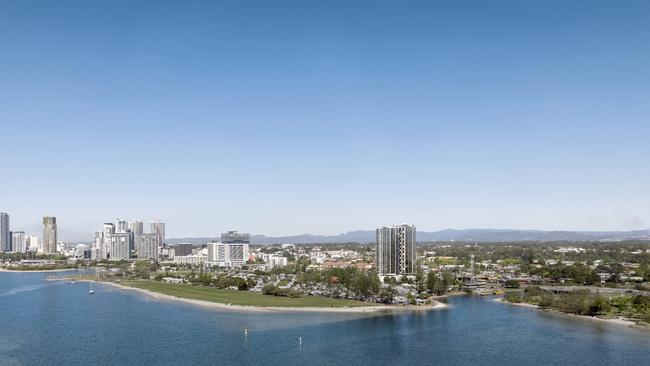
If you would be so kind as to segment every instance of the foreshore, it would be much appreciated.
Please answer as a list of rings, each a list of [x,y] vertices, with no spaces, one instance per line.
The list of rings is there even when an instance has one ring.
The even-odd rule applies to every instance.
[[[613,318],[609,319],[605,318],[601,318],[593,316],[573,314],[563,312],[551,309],[543,309],[538,306],[533,304],[523,303],[514,303],[506,301],[502,298],[498,298],[494,300],[503,304],[531,308],[542,311],[550,312],[554,314],[573,317],[577,319],[590,320],[602,322],[614,325],[624,326],[632,328],[642,329],[646,329],[650,330],[648,327],[635,321],[626,319],[618,318]]]
[[[31,270],[27,269],[23,270],[16,270],[0,268],[0,272],[17,273],[39,273],[56,272],[77,271],[83,270],[84,269],[73,268],[61,269],[39,270]]]
[[[111,286],[124,290],[134,291],[159,300],[176,301],[209,308],[234,311],[251,312],[308,312],[331,313],[386,313],[400,311],[422,311],[443,309],[448,307],[448,305],[440,302],[427,306],[399,306],[379,305],[363,307],[271,307],[240,305],[236,305],[179,297],[124,285],[113,282],[98,282],[99,284]]]

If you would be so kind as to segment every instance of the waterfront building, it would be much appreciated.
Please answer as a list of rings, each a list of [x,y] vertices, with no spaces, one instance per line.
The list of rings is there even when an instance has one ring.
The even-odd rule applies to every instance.
[[[158,239],[158,245],[162,247],[165,243],[165,223],[160,221],[153,221],[151,222],[150,223],[150,233],[155,234],[157,235]]]
[[[123,232],[121,233],[114,233],[110,235],[111,248],[109,254],[109,260],[125,260],[131,258],[131,252],[133,248],[132,239],[131,233],[127,232]]]
[[[10,227],[9,214],[5,213],[0,213],[0,252],[7,252],[11,251],[11,240]]]
[[[143,221],[135,219],[133,220],[128,220],[128,230],[132,232],[134,236],[140,235],[144,233],[143,226]]]
[[[245,243],[233,243],[211,242],[207,244],[208,254],[207,261],[216,265],[223,267],[240,267],[247,262],[249,255],[249,244]]]
[[[18,253],[25,253],[27,250],[26,240],[24,231],[17,231],[15,232],[11,232],[11,243],[12,251]]]
[[[134,235],[135,241],[135,249],[137,258],[142,259],[151,259],[158,260],[158,235],[151,233],[146,234]]]
[[[388,227],[381,227],[376,230],[377,256],[377,266],[380,276],[397,276],[414,274],[416,265],[416,250],[415,246],[416,240],[416,226],[405,224]]]
[[[231,243],[235,243],[250,244],[250,234],[248,233],[240,233],[236,231],[229,231],[221,234],[221,242],[227,244]]]
[[[49,216],[45,216],[43,219],[43,238],[42,242],[43,250],[46,254],[57,254],[57,228],[56,217]]]

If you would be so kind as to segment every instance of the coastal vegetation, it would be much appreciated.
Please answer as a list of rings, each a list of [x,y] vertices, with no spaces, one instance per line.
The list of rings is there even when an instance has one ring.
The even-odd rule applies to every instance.
[[[543,309],[555,310],[560,312],[579,315],[597,316],[604,317],[622,317],[645,322],[650,322],[650,296],[642,295],[609,295],[594,293],[587,289],[579,289],[564,293],[554,293],[542,290],[539,286],[529,286],[522,292],[510,292],[505,295],[504,300],[513,303],[524,303],[536,305]]]

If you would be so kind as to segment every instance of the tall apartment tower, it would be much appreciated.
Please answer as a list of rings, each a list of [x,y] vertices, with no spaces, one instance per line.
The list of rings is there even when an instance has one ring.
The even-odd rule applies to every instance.
[[[100,259],[109,259],[112,248],[112,235],[116,232],[114,223],[104,223],[103,227],[102,242],[102,246],[100,252]]]
[[[150,233],[155,234],[158,238],[158,245],[161,246],[165,244],[165,223],[160,221],[154,221],[150,222]]]
[[[416,238],[416,227],[412,225],[404,224],[388,227],[381,227],[376,230],[377,252],[377,267],[380,276],[392,276],[414,274],[416,270],[416,250],[415,246]]]
[[[24,231],[12,231],[11,234],[11,241],[12,251],[18,253],[25,253],[27,250],[26,240],[25,233]]]
[[[135,249],[137,258],[142,259],[151,259],[158,260],[158,235],[150,233],[148,234],[140,234],[134,236],[135,240]]]
[[[111,247],[109,254],[110,255],[109,260],[125,260],[131,258],[131,252],[133,248],[133,243],[132,236],[130,232],[118,232],[110,235]]]
[[[143,224],[144,223],[140,220],[128,220],[128,230],[132,232],[135,238],[136,237],[144,233]]]
[[[9,225],[9,215],[6,213],[0,213],[0,252],[8,252],[12,250],[11,245],[11,237]]]
[[[47,254],[57,254],[57,230],[56,217],[49,216],[45,216],[43,219],[43,237],[42,241],[43,251]]]
[[[128,220],[116,219],[115,222],[115,227],[116,233],[123,233],[129,231],[129,222]]]

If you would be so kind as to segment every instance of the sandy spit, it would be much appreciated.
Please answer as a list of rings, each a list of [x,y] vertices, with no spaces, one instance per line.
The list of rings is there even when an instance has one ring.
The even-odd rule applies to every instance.
[[[151,297],[158,300],[171,301],[177,301],[204,307],[236,311],[253,312],[308,312],[331,313],[380,313],[400,311],[421,311],[443,309],[449,307],[446,304],[439,302],[429,306],[391,306],[381,305],[362,307],[268,307],[237,305],[227,304],[179,297],[123,285],[111,282],[98,282],[99,284],[111,286],[124,290],[137,292]]]

